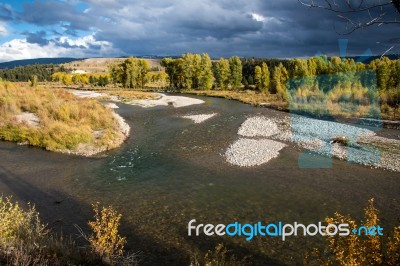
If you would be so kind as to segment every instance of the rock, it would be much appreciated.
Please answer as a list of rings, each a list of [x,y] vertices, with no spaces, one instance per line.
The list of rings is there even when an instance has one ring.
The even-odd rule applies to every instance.
[[[349,142],[347,137],[345,136],[338,136],[333,138],[332,138],[330,142],[332,144],[336,143],[341,144],[345,146],[348,146]]]

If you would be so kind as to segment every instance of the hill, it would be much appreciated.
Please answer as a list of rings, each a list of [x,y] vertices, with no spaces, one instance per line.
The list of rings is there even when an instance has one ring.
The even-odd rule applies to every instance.
[[[88,59],[78,60],[62,64],[67,69],[80,70],[91,73],[104,73],[108,71],[108,67],[112,64],[119,62],[121,62],[127,58],[90,58]],[[150,68],[155,67],[159,67],[161,59],[158,59],[144,58],[148,63],[150,67]]]
[[[79,60],[81,60],[82,59],[72,58],[37,58],[35,59],[30,59],[18,60],[0,63],[0,69],[7,69],[16,67],[21,66],[23,66],[35,64],[62,64]]]

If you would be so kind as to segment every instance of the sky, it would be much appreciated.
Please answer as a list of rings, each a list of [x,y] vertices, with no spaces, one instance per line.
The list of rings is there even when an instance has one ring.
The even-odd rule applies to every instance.
[[[400,53],[400,24],[376,25],[345,35],[347,24],[334,13],[320,9],[311,9],[304,6],[296,0],[120,0],[31,0],[21,1],[0,1],[0,62],[23,59],[53,57],[74,57],[79,58],[133,56],[145,55],[174,56],[189,52],[196,53],[207,53],[214,58],[236,55],[243,57],[283,58],[306,57],[318,54],[339,55],[340,51],[338,43],[338,39],[348,39],[347,55],[362,55],[366,50],[374,54],[381,54],[391,48],[390,53]],[[388,17],[400,19],[400,14],[390,5],[385,12]],[[358,21],[365,17],[366,13],[350,14]]]

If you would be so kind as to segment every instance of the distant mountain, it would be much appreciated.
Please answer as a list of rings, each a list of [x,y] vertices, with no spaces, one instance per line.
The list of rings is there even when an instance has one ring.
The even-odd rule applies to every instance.
[[[0,69],[5,69],[12,68],[20,66],[23,66],[35,64],[60,64],[67,63],[79,60],[83,60],[82,59],[74,58],[39,58],[35,59],[30,59],[18,60],[0,63]]]

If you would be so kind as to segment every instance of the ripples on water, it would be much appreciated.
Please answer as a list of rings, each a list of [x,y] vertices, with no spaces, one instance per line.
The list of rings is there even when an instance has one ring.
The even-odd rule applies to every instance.
[[[123,105],[118,110],[131,126],[133,134],[121,148],[105,153],[105,157],[89,159],[49,153],[38,149],[19,147],[0,149],[0,155],[7,170],[0,170],[0,175],[4,185],[6,178],[22,180],[45,191],[54,190],[67,194],[86,209],[95,201],[99,201],[104,205],[110,204],[123,214],[123,233],[128,236],[129,247],[143,252],[143,265],[188,265],[188,255],[195,250],[203,252],[224,241],[238,256],[251,255],[253,264],[290,264],[301,263],[303,254],[310,248],[321,243],[321,239],[309,237],[292,238],[284,243],[273,238],[257,238],[250,242],[240,238],[194,237],[188,238],[186,228],[188,221],[195,219],[203,223],[227,223],[237,220],[241,222],[274,221],[313,223],[322,220],[337,210],[360,219],[368,198],[375,197],[386,226],[393,226],[399,219],[400,184],[397,173],[369,168],[335,160],[332,169],[299,169],[297,163],[299,151],[292,147],[285,148],[279,157],[262,166],[251,168],[241,168],[230,166],[221,155],[238,137],[237,132],[240,125],[248,117],[261,114],[271,117],[283,117],[285,114],[262,108],[254,108],[237,102],[213,98],[205,98],[206,104],[181,108],[164,107],[147,109]],[[42,212],[56,212],[73,217],[69,209],[62,204],[53,209],[47,204],[48,196],[39,196],[38,192],[33,191],[27,196],[34,202],[44,202]],[[195,124],[187,119],[179,118],[183,115],[207,113],[213,112],[219,114],[201,124]],[[15,191],[22,190],[19,186],[2,185]]]

